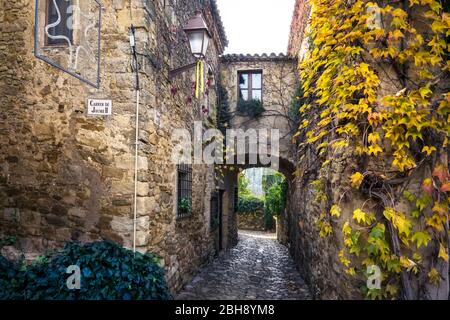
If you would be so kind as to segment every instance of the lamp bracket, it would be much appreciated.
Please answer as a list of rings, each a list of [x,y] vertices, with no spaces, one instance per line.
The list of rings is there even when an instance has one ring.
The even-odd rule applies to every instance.
[[[194,62],[180,67],[169,71],[169,80],[171,81],[174,77],[191,69],[195,67],[196,67],[197,63],[198,62]]]

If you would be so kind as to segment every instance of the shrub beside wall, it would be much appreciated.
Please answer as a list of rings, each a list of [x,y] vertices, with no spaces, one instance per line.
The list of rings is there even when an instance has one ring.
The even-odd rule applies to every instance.
[[[261,199],[253,196],[246,196],[244,197],[239,197],[238,201],[237,212],[240,214],[244,214],[253,213],[259,210],[263,210],[264,208],[264,200]]]
[[[163,269],[158,265],[159,259],[151,254],[136,254],[111,242],[104,241],[81,245],[77,243],[68,243],[62,251],[49,256],[44,256],[28,266],[22,263],[13,263],[0,255],[0,300],[101,300],[165,300],[171,298],[165,279]],[[79,266],[81,271],[81,283],[80,290],[69,290],[66,283],[71,274],[66,274],[67,268],[72,265]]]

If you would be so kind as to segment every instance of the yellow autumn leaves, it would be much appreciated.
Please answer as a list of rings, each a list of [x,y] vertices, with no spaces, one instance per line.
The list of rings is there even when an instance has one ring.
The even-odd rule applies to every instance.
[[[361,172],[355,172],[351,177],[351,186],[354,188],[359,188],[364,178],[363,174],[359,173]]]
[[[352,4],[342,0],[331,1],[317,0],[311,2],[313,9],[310,30],[314,46],[300,66],[305,97],[315,96],[314,104],[321,106],[320,120],[315,124],[305,118],[298,129],[307,131],[307,143],[312,144],[332,133],[329,127],[333,125],[334,131],[343,137],[327,147],[337,148],[348,147],[348,138],[362,136],[362,141],[356,145],[358,152],[372,156],[392,159],[392,165],[401,172],[407,171],[416,167],[416,162],[411,152],[410,137],[415,141],[423,139],[422,129],[435,130],[446,135],[444,146],[448,141],[449,125],[447,120],[450,106],[448,100],[444,98],[440,103],[439,114],[429,107],[433,99],[440,99],[434,94],[431,84],[435,80],[436,68],[447,69],[450,65],[444,55],[448,47],[444,35],[450,35],[450,14],[443,13],[439,1],[410,1],[410,6],[425,6],[423,20],[429,19],[432,33],[425,38],[411,23],[408,14],[403,8],[390,5],[379,8],[381,14],[389,23],[382,28],[368,29],[366,8],[377,5],[373,2],[357,1]],[[381,72],[375,65],[387,59],[399,60],[395,63],[411,63],[416,66],[418,89],[403,89],[395,94],[379,97],[380,78],[377,74]],[[358,125],[365,117],[371,126],[367,136],[361,132]],[[435,145],[422,147],[422,153],[427,157],[437,150]],[[388,141],[392,151],[392,157],[386,157],[385,150]],[[301,114],[312,107],[308,105],[299,109]],[[408,41],[399,47],[399,40],[407,37]],[[338,126],[332,124],[334,119],[343,120]],[[377,41],[384,38],[385,42]]]
[[[379,8],[384,23],[373,29],[367,27],[368,14],[366,8],[381,3],[376,1],[311,0],[312,12],[310,29],[311,49],[301,66],[301,78],[307,104],[300,107],[300,124],[297,138],[302,132],[306,139],[300,145],[313,145],[322,159],[322,170],[326,169],[333,159],[335,153],[351,146],[357,153],[373,163],[379,162],[383,170],[370,173],[380,178],[412,175],[426,161],[439,158],[444,148],[448,148],[450,136],[450,92],[439,92],[436,85],[443,73],[450,71],[449,50],[450,14],[443,12],[441,2],[434,0],[409,0],[409,9],[391,3]],[[359,266],[378,262],[388,278],[390,273],[398,274],[403,269],[415,273],[422,269],[420,252],[431,243],[439,245],[438,258],[448,262],[448,247],[441,237],[449,217],[449,205],[450,179],[447,166],[438,165],[431,176],[424,179],[421,191],[392,190],[393,203],[376,214],[364,205],[347,213],[337,204],[333,204],[327,212],[321,214],[318,220],[321,237],[332,235],[332,221],[347,219],[342,229],[345,247],[338,255],[348,274],[355,275],[362,271]],[[390,245],[384,237],[384,229],[389,225],[398,233],[401,245],[399,257],[391,252]],[[349,177],[350,187],[363,191],[370,188],[370,183],[363,183],[368,173],[360,168]],[[386,284],[383,295],[394,296],[398,292],[394,276]],[[386,76],[386,67],[390,71],[401,70],[391,91]],[[432,268],[425,273],[431,283],[438,283],[440,279],[439,270]],[[425,23],[430,26],[426,31],[416,29]],[[317,199],[325,199],[322,189],[317,195]],[[407,202],[403,208],[396,205],[401,201]],[[406,78],[400,87],[398,78]],[[415,16],[409,16],[408,12],[416,12]],[[380,90],[381,80],[386,85]],[[420,19],[421,23],[415,23],[415,19]]]

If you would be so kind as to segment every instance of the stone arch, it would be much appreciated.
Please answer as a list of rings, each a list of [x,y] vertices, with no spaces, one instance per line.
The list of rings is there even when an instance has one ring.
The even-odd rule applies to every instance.
[[[222,235],[223,233],[222,244],[222,248],[229,248],[237,244],[238,238],[237,218],[236,209],[236,189],[238,185],[238,179],[239,169],[246,170],[245,169],[266,167],[270,168],[270,165],[265,165],[259,162],[255,164],[249,164],[248,161],[251,155],[247,153],[246,156],[246,164],[237,164],[231,167],[225,166],[222,171],[223,176],[219,184],[219,188],[223,190],[222,213],[223,214],[222,219],[223,223],[222,228]],[[290,209],[289,202],[290,204],[293,187],[293,179],[295,170],[295,166],[291,160],[285,157],[278,157],[277,161],[280,165],[276,168],[272,168],[284,175],[288,182],[288,187],[286,207],[284,214],[280,218],[277,225],[279,229],[277,233],[279,241],[284,244],[288,243],[289,224]]]

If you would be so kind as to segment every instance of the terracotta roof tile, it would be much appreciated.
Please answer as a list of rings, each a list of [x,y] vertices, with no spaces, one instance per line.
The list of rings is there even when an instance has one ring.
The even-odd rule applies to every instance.
[[[230,54],[222,55],[221,58],[222,62],[234,62],[257,61],[292,61],[296,59],[292,57],[281,53],[278,54],[272,53],[269,56],[266,52],[262,54]]]
[[[228,41],[225,30],[220,14],[220,12],[217,5],[217,1],[216,0],[212,0],[210,1],[211,5],[212,13],[215,18],[216,21],[215,21],[218,26],[221,39],[225,47],[228,45]]]

